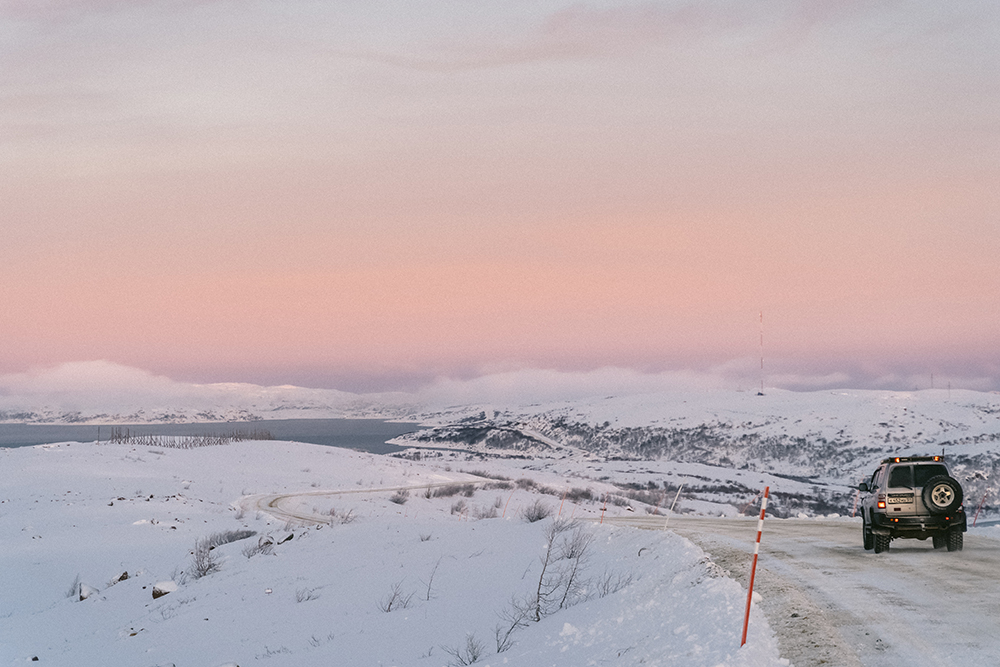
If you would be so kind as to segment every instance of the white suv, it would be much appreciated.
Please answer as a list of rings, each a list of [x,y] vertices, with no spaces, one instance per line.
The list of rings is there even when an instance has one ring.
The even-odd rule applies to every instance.
[[[889,550],[890,539],[899,538],[933,539],[934,548],[947,547],[947,551],[957,551],[963,548],[963,535],[967,528],[966,516],[962,505],[963,493],[961,485],[950,474],[942,456],[925,456],[921,457],[896,457],[884,459],[868,481],[860,483],[864,547],[878,553]]]

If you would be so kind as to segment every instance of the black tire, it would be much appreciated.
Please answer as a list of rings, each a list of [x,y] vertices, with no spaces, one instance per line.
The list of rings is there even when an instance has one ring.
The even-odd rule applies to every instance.
[[[874,537],[872,533],[870,528],[862,516],[863,520],[863,545],[865,550],[872,550],[874,546]]]
[[[884,552],[889,550],[890,539],[891,539],[889,535],[876,534],[874,537],[874,542],[873,547],[876,554]]]
[[[928,511],[933,514],[945,514],[954,512],[961,504],[963,499],[963,494],[961,486],[955,479],[946,475],[940,475],[931,478],[924,486],[922,496],[924,504]]]
[[[963,544],[964,540],[963,533],[960,529],[952,528],[947,535],[947,549],[950,552],[963,550]]]
[[[932,535],[932,540],[934,549],[939,549],[944,548],[947,544],[948,535],[943,533],[941,534],[936,534]]]

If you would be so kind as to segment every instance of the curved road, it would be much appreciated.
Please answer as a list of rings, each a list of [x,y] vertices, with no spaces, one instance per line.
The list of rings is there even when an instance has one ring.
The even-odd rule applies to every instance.
[[[481,485],[493,481],[489,479],[479,479],[477,480],[457,480],[399,486],[342,490],[328,490],[272,494],[260,494],[243,496],[234,503],[235,507],[247,512],[263,512],[283,521],[303,525],[328,525],[337,521],[335,517],[298,507],[300,498],[328,498],[347,495],[382,493],[390,493],[398,491],[406,491],[410,492],[449,486]]]
[[[765,520],[755,585],[763,598],[759,606],[778,635],[782,655],[796,667],[856,665],[875,667],[922,665],[968,667],[1000,665],[1000,541],[966,532],[963,552],[934,551],[929,541],[894,540],[888,552],[876,555],[861,548],[861,520]],[[746,587],[758,520],[673,516],[668,527],[699,545],[721,566]],[[636,516],[605,519],[609,523],[662,530],[664,517]]]

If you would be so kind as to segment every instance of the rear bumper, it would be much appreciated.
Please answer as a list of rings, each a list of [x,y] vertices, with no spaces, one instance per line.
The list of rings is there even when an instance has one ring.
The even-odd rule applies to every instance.
[[[906,517],[890,517],[884,514],[876,513],[872,514],[872,533],[900,537],[924,539],[933,535],[943,533],[955,527],[965,533],[967,529],[967,522],[964,510],[947,515]]]

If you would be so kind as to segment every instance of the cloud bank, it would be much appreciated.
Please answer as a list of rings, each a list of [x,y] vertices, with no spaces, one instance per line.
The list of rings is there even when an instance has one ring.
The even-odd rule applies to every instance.
[[[140,416],[150,419],[161,419],[156,415],[171,415],[175,419],[194,420],[206,414],[223,420],[248,414],[268,418],[368,416],[396,416],[463,406],[485,406],[498,409],[636,395],[747,391],[756,391],[760,385],[748,375],[748,360],[739,360],[704,371],[685,370],[654,373],[611,367],[582,372],[535,369],[507,370],[465,380],[441,378],[411,392],[357,394],[331,389],[232,383],[197,384],[178,381],[140,369],[106,361],[77,362],[0,376],[0,420],[17,421],[36,419],[39,413],[55,420],[76,414],[79,419]],[[931,388],[927,378],[902,375],[871,377],[861,386],[850,373],[837,372],[814,375],[786,373],[766,377],[765,392],[778,388],[806,391],[850,388],[911,390]],[[973,378],[960,382],[939,377],[936,388],[993,390],[988,378]]]

